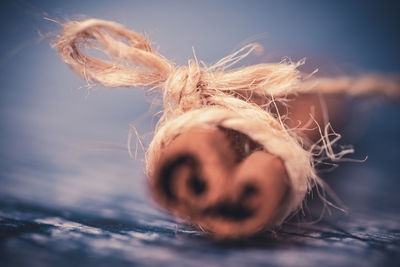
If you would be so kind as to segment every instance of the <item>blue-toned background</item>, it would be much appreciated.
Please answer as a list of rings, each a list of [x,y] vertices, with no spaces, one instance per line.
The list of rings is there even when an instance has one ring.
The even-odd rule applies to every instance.
[[[400,140],[400,105],[394,101],[386,102],[381,99],[361,99],[352,101],[345,127],[341,131],[344,135],[343,143],[355,145],[356,158],[370,157],[364,164],[344,164],[326,179],[350,209],[349,215],[334,215],[316,225],[288,226],[278,235],[268,235],[235,244],[216,243],[193,229],[173,219],[156,208],[147,197],[143,172],[143,153],[139,152],[136,160],[129,158],[126,145],[130,124],[134,124],[141,134],[151,133],[153,116],[149,113],[151,98],[138,88],[106,89],[97,85],[88,97],[85,81],[68,68],[49,45],[61,28],[44,17],[63,21],[93,17],[117,21],[136,31],[144,31],[163,55],[179,64],[186,64],[194,46],[198,58],[210,64],[250,42],[258,41],[266,48],[262,57],[251,56],[246,63],[278,61],[286,55],[296,61],[306,56],[308,62],[302,69],[309,72],[319,67],[321,75],[355,74],[367,72],[400,73],[400,36],[398,18],[400,5],[395,1],[103,1],[3,1],[0,5],[0,148],[0,266],[51,266],[124,265],[155,266],[161,263],[167,266],[187,265],[191,266],[250,265],[266,264],[290,266],[331,265],[395,265],[399,263],[400,241],[400,173],[399,156]]]

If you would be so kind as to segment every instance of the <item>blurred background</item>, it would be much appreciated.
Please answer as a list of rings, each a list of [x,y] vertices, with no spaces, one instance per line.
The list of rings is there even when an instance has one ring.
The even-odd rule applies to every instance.
[[[61,30],[60,25],[49,20],[65,21],[92,17],[116,21],[135,31],[144,32],[164,56],[182,66],[193,57],[193,46],[199,59],[211,64],[246,44],[256,41],[264,45],[264,55],[250,57],[240,64],[252,64],[289,58],[295,61],[307,57],[303,71],[319,70],[318,75],[355,75],[368,72],[400,73],[400,36],[398,18],[400,6],[396,1],[116,1],[72,1],[3,1],[0,5],[0,79],[1,83],[0,98],[0,265],[10,266],[27,265],[33,266],[108,265],[112,264],[150,266],[160,264],[194,266],[232,264],[238,265],[259,264],[310,266],[328,262],[332,265],[395,265],[399,263],[400,241],[400,193],[400,170],[398,151],[400,147],[400,104],[394,100],[364,98],[352,100],[342,129],[337,129],[345,136],[341,144],[352,144],[356,151],[354,158],[369,158],[364,164],[344,163],[325,179],[349,208],[349,215],[334,215],[313,226],[287,227],[277,236],[268,235],[236,244],[220,244],[206,238],[201,233],[163,213],[147,196],[142,150],[139,145],[136,159],[130,158],[127,149],[128,132],[132,124],[149,141],[155,121],[150,110],[152,98],[139,88],[107,89],[97,85],[89,90],[86,81],[75,74],[61,61],[51,44]],[[136,141],[134,136],[131,148],[135,151]]]

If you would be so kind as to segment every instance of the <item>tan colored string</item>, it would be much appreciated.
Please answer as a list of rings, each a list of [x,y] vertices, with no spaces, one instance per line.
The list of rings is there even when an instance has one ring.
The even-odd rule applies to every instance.
[[[89,81],[99,83],[109,87],[119,87],[123,86],[161,88],[163,96],[163,114],[155,130],[154,137],[148,148],[146,155],[146,173],[150,178],[162,152],[175,137],[188,130],[195,127],[211,128],[222,127],[239,131],[263,146],[265,150],[279,157],[284,161],[291,183],[290,194],[274,224],[279,225],[291,214],[297,211],[301,206],[306,194],[313,186],[322,184],[315,172],[314,165],[315,146],[308,150],[302,146],[299,138],[282,123],[280,117],[276,118],[269,110],[275,105],[274,99],[285,99],[286,95],[302,92],[319,92],[326,93],[347,92],[356,94],[375,92],[383,86],[385,94],[399,95],[398,85],[379,77],[364,77],[360,80],[347,77],[323,80],[319,83],[314,80],[303,81],[297,68],[304,61],[296,62],[284,61],[277,63],[267,63],[232,69],[231,67],[255,50],[262,47],[257,44],[250,44],[219,61],[211,67],[203,66],[197,60],[190,60],[187,66],[178,67],[156,52],[145,37],[127,29],[118,23],[95,19],[90,19],[82,21],[66,23],[57,43],[58,50],[63,60],[75,71]],[[335,155],[330,148],[332,143],[329,139],[329,132],[324,132],[322,138],[323,146],[318,149],[326,149],[330,158],[337,160],[350,150]],[[105,60],[84,54],[85,48],[95,48],[107,55],[111,60]]]

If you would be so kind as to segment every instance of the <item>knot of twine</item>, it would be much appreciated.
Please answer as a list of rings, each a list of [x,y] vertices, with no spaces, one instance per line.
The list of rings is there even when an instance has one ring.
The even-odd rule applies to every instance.
[[[202,71],[198,63],[191,61],[188,66],[183,66],[176,69],[170,73],[168,77],[163,86],[164,90],[164,106],[175,105],[170,107],[170,110],[174,110],[180,107],[182,112],[187,112],[189,109],[198,108],[203,105],[202,104],[205,91],[204,88],[204,82],[201,80],[202,76]]]
[[[251,95],[284,95],[294,92],[299,88],[299,72],[295,69],[303,62],[293,63],[288,61],[280,63],[268,64],[260,64],[226,72],[224,71],[244,58],[254,51],[262,47],[257,44],[250,44],[222,59],[210,67],[200,67],[200,63],[196,60],[190,60],[188,66],[176,68],[174,64],[156,52],[146,38],[135,32],[128,30],[121,25],[114,22],[94,19],[90,19],[80,22],[70,22],[65,24],[63,33],[58,40],[57,45],[61,57],[71,68],[84,77],[87,81],[96,82],[109,87],[139,87],[162,88],[166,105],[177,104],[185,110],[189,110],[186,104],[194,104],[194,108],[199,107],[204,96],[225,94],[229,95],[235,92],[245,98]],[[84,48],[94,48],[99,50],[109,57],[112,61],[102,59],[87,55],[83,52]],[[183,100],[190,99],[189,103]],[[178,109],[175,105],[172,109]]]
[[[56,44],[61,58],[76,72],[89,81],[99,83],[109,87],[139,87],[158,88],[162,89],[164,110],[146,154],[146,170],[149,178],[163,150],[178,135],[194,127],[223,127],[241,132],[263,146],[265,150],[283,159],[291,184],[290,195],[275,223],[279,225],[292,213],[300,208],[307,192],[315,185],[323,185],[315,172],[312,151],[304,149],[295,135],[286,129],[281,120],[269,112],[270,105],[274,103],[274,99],[301,92],[326,92],[333,93],[351,91],[359,93],[372,93],[382,90],[388,95],[399,95],[398,81],[393,81],[377,76],[367,76],[369,83],[364,82],[366,78],[356,79],[345,77],[338,79],[324,80],[319,84],[312,80],[302,81],[301,74],[296,68],[305,61],[293,62],[287,60],[277,63],[267,63],[238,68],[229,69],[253,51],[262,48],[257,44],[250,44],[231,54],[209,67],[196,59],[190,60],[188,66],[177,67],[171,62],[156,52],[145,37],[114,22],[95,19],[64,23],[64,30]],[[95,48],[107,55],[109,60],[91,56],[83,51],[88,48]],[[328,139],[324,144],[326,150],[330,145]]]

